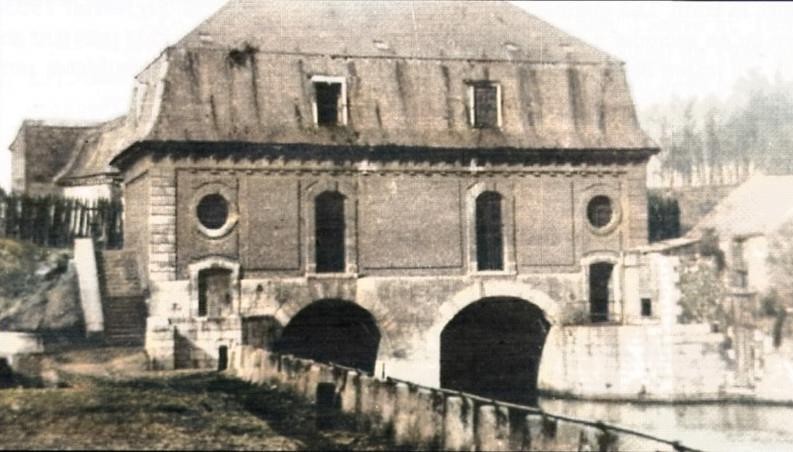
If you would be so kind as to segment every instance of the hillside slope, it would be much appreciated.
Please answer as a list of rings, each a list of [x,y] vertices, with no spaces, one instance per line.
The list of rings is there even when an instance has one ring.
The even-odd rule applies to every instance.
[[[79,295],[75,270],[69,263],[70,253],[65,250],[49,250],[29,244],[7,239],[0,239],[0,330],[64,334],[81,332],[83,327],[83,317],[79,301]]]

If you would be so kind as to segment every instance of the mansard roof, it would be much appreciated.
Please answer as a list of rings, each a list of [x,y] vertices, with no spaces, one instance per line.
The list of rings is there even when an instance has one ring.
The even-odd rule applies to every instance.
[[[176,47],[193,48],[240,48],[247,44],[265,53],[290,53],[345,56],[350,57],[401,57],[405,58],[524,61],[551,63],[569,62],[588,63],[617,62],[613,57],[554,27],[510,3],[501,1],[336,1],[232,0],[178,43]]]
[[[137,77],[132,105],[126,119],[108,131],[110,138],[96,138],[95,153],[117,156],[139,142],[235,142],[274,145],[397,147],[458,149],[571,150],[656,150],[657,146],[641,131],[626,78],[623,63],[505,2],[310,2],[233,0],[180,41],[166,50]],[[336,76],[346,81],[349,122],[343,127],[318,127],[314,124],[312,75]],[[503,125],[497,129],[477,129],[470,126],[469,81],[488,80],[501,85]]]

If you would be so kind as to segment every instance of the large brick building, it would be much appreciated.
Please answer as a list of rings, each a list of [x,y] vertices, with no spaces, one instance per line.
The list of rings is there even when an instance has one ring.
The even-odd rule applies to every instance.
[[[623,395],[639,389],[620,386],[620,372],[592,378],[592,385],[580,384],[588,367],[605,366],[610,357],[581,351],[595,341],[602,350],[615,350],[624,325],[659,322],[654,299],[624,284],[623,252],[647,242],[645,163],[657,149],[639,127],[621,62],[505,2],[274,2],[234,0],[165,52],[137,77],[130,114],[94,139],[92,153],[115,156],[113,163],[123,176],[126,245],[142,278],[148,312],[146,348],[154,364],[167,368],[214,364],[230,345],[244,341],[318,359],[337,361],[386,375],[520,400],[533,398],[537,386],[552,391]]]

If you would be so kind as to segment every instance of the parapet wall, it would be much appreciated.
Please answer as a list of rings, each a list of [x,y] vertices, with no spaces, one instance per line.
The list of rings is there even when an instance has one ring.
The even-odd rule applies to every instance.
[[[361,425],[373,431],[389,432],[396,447],[405,448],[460,450],[545,450],[670,451],[687,449],[674,443],[602,423],[585,421],[545,413],[536,408],[499,402],[455,391],[428,388],[391,379],[381,380],[354,370],[286,355],[280,355],[248,346],[239,346],[232,349],[229,356],[229,373],[252,384],[261,384],[273,382],[316,403],[320,389],[332,388],[334,406],[343,412],[357,417]]]

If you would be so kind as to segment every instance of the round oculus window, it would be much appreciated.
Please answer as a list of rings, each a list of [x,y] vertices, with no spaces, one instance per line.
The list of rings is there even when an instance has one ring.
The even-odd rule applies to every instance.
[[[606,196],[600,195],[592,198],[587,207],[587,216],[591,225],[596,228],[603,228],[610,224],[614,217],[614,211],[611,199]]]
[[[196,213],[199,221],[202,226],[209,230],[219,230],[227,223],[229,216],[229,203],[223,196],[217,193],[213,193],[205,196],[200,200],[196,208]]]

